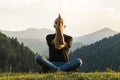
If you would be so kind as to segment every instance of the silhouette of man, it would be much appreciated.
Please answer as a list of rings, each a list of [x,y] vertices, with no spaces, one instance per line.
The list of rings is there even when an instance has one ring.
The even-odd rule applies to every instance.
[[[65,24],[64,26],[64,22],[60,15],[60,13],[58,17],[55,21],[54,24],[55,32],[56,30],[55,34],[50,34],[46,36],[46,40],[49,48],[49,60],[48,60],[42,56],[37,54],[35,57],[36,62],[43,68],[46,70],[51,71],[56,71],[60,70],[65,71],[74,71],[82,65],[82,60],[79,58],[77,58],[73,60],[69,61],[68,57],[70,49],[72,45],[73,38],[72,37],[65,34],[63,32],[66,26]]]

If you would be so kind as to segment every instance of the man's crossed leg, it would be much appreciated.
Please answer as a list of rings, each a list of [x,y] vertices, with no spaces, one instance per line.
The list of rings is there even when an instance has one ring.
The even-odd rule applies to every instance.
[[[65,71],[76,71],[82,64],[82,60],[79,58],[74,59],[66,63],[64,62],[52,62],[48,61],[45,57],[38,54],[36,54],[35,59],[38,64],[43,68],[49,71],[60,71],[58,70]]]

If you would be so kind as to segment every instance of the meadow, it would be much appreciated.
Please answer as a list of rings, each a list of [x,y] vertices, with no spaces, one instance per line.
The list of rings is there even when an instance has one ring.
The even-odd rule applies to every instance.
[[[57,72],[53,73],[0,73],[0,80],[120,80],[120,72],[92,72],[88,73],[80,72]]]

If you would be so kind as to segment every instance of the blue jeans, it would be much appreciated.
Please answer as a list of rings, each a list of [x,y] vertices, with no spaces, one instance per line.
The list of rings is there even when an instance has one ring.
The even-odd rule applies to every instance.
[[[76,69],[78,69],[82,64],[82,60],[79,58],[77,58],[66,63],[64,62],[52,62],[48,61],[45,57],[38,54],[35,56],[35,58],[36,62],[43,68],[49,71],[56,71],[60,70],[65,71],[76,71]]]

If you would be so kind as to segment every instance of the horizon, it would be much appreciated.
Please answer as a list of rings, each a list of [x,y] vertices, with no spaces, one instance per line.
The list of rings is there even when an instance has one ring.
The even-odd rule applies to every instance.
[[[110,29],[108,30],[114,31],[120,33],[120,32],[119,32],[107,27],[100,29],[92,32],[81,35],[76,36],[72,35],[74,37],[80,37],[85,36],[96,32],[106,29]],[[44,29],[49,30],[54,32],[55,31],[47,28],[39,28],[41,29],[35,28],[27,28],[27,29],[15,31],[8,30],[4,30],[0,29],[0,31],[8,31],[13,32],[26,31],[31,29],[35,29],[39,30]],[[66,33],[65,32],[65,34],[66,34]]]
[[[102,0],[98,1],[94,0],[75,0],[77,1],[69,0],[55,0],[57,1],[51,0],[5,0],[3,1],[4,0],[0,1],[0,30],[16,31],[25,30],[29,28],[38,28],[36,29],[46,28],[54,31],[53,25],[54,21],[57,17],[60,12],[62,18],[64,19],[66,26],[65,33],[74,36],[80,36],[84,35],[89,34],[91,33],[107,27],[115,31],[116,31],[120,32],[120,9],[120,1],[118,0],[115,1],[111,0]]]

